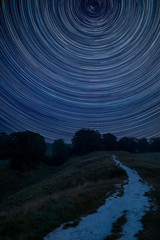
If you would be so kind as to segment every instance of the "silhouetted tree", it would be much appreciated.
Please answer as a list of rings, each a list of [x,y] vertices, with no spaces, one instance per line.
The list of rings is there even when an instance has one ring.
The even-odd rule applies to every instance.
[[[120,139],[119,142],[119,149],[124,151],[135,152],[136,152],[137,148],[137,139],[132,137],[124,137]]]
[[[103,134],[103,140],[102,138],[103,142],[103,149],[108,151],[112,151],[117,149],[117,143],[118,145],[117,138],[117,137],[110,133],[106,133],[108,134]]]
[[[102,148],[102,141],[100,133],[98,131],[87,129],[82,129],[78,131],[77,131],[74,136],[72,140],[73,148],[74,152],[78,154],[85,154],[94,151],[101,150]]]
[[[150,150],[149,143],[147,139],[145,138],[141,138],[143,139],[139,139],[137,143],[137,147],[140,152],[146,152]]]
[[[59,140],[55,140],[53,144],[53,151],[52,158],[50,164],[56,165],[57,166],[63,164],[68,157],[70,156],[71,152],[71,148],[65,143],[63,139],[57,139]]]
[[[9,158],[9,150],[8,146],[9,142],[9,138],[7,134],[3,132],[1,132],[0,135],[0,160],[5,160]]]
[[[160,138],[156,137],[158,138],[151,138],[150,141],[150,151],[155,151],[156,152],[160,151]]]
[[[29,131],[23,131],[25,132],[20,132],[14,133],[9,136],[11,152],[11,166],[14,168],[18,169],[22,169],[26,166],[30,168],[36,165],[41,161],[42,161],[45,155],[46,148],[46,144],[44,138],[39,134]]]

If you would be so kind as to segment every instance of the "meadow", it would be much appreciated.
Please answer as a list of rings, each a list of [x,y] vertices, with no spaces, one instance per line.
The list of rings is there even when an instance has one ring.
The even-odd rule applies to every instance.
[[[125,171],[116,166],[112,160],[111,156],[105,152],[95,152],[90,154],[78,157],[69,158],[63,165],[58,167],[48,166],[43,163],[40,164],[36,169],[24,172],[17,171],[10,168],[8,162],[0,161],[0,218],[0,239],[7,240],[36,240],[43,239],[44,236],[54,229],[60,226],[60,224],[70,221],[74,221],[74,225],[77,225],[80,218],[96,211],[98,207],[104,204],[106,198],[120,188],[120,182],[123,186],[123,181],[127,178]]]
[[[96,211],[98,207],[104,204],[106,198],[118,190],[123,194],[123,183],[127,178],[124,171],[114,164],[111,156],[114,153],[121,162],[131,168],[135,169],[145,182],[153,186],[151,190],[148,194],[153,204],[151,211],[146,213],[142,220],[144,228],[137,236],[139,240],[160,240],[160,228],[159,230],[160,217],[160,153],[149,153],[108,152],[98,151],[82,156],[69,158],[63,165],[58,167],[45,165],[47,164],[42,163],[34,169],[23,172],[17,171],[9,167],[9,161],[0,161],[0,239],[7,240],[40,240],[52,230],[69,221],[73,221],[74,226],[78,225],[80,218]],[[113,234],[105,239],[111,240],[118,239],[121,230],[126,221],[125,214],[113,224]],[[67,228],[71,224],[67,224],[63,227]]]

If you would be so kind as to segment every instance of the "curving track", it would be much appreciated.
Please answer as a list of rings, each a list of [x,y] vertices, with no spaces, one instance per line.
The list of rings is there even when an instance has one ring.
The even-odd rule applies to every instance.
[[[150,187],[142,182],[136,171],[132,170],[124,165],[123,165],[117,160],[115,156],[113,156],[113,160],[121,167],[125,170],[128,176],[128,183],[124,185],[124,193],[122,197],[118,197],[118,193],[106,199],[106,203],[96,211],[98,212],[93,214],[86,216],[88,217],[83,217],[81,221],[77,227],[72,227],[67,229],[63,229],[64,224],[60,227],[47,235],[43,240],[103,240],[107,236],[111,235],[112,225],[119,217],[123,215],[125,210],[127,212],[126,217],[127,217],[127,221],[123,228],[121,240],[135,240],[137,239],[134,235],[138,233],[139,231],[143,229],[141,221],[142,217],[146,214],[144,213],[149,210],[150,204],[148,197],[143,194],[149,191]]]

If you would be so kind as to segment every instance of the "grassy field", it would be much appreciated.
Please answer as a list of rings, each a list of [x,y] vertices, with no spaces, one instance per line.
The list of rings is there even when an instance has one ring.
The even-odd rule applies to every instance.
[[[125,165],[135,169],[143,179],[144,180],[149,184],[150,184],[154,187],[149,193],[149,195],[154,203],[158,206],[156,210],[152,209],[152,211],[148,212],[147,213],[143,218],[144,230],[137,235],[138,239],[141,240],[159,240],[160,238],[160,153],[138,153],[134,154],[123,152],[116,152],[116,154],[119,160]]]
[[[106,192],[111,194],[117,190],[116,184],[122,183],[126,176],[124,171],[116,166],[111,159],[111,157],[104,152],[97,152],[81,157],[71,158],[63,165],[59,167],[53,167],[41,164],[37,169],[23,173],[18,172],[9,168],[8,163],[1,162],[0,165],[0,239],[7,240],[37,240],[42,239],[45,235],[65,222],[77,220],[74,225],[76,225],[81,217],[96,211],[96,209],[104,203],[106,198]]]

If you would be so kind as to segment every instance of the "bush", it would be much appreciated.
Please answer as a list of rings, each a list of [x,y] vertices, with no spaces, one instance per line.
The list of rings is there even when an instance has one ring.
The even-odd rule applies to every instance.
[[[160,138],[156,137],[158,138],[151,138],[150,141],[150,150],[154,152],[155,151],[156,152],[160,151]]]
[[[44,140],[43,136],[40,135],[36,133],[29,131],[23,131],[25,132],[20,132],[14,133],[9,136],[9,141],[11,156],[11,167],[18,169],[22,169],[26,166],[30,168],[35,166],[41,161],[44,159],[46,148],[45,140]]]
[[[137,151],[137,147],[138,141],[136,138],[132,137],[124,137],[120,139],[119,142],[119,150],[128,151],[128,152],[132,152],[132,153]]]
[[[112,133],[106,133],[108,134],[103,134],[103,149],[108,151],[112,151],[117,149],[118,142],[117,141],[117,137],[111,134]]]
[[[62,165],[71,154],[71,148],[65,143],[63,139],[57,139],[59,140],[55,140],[53,144],[53,150],[52,159],[50,159],[50,164],[56,165],[57,166]]]
[[[89,153],[93,151],[103,150],[102,149],[102,141],[100,133],[98,131],[87,129],[82,129],[78,131],[77,131],[74,136],[72,140],[73,148],[74,152],[78,154],[84,154]]]
[[[9,138],[7,134],[3,132],[1,132],[0,135],[0,160],[5,160],[9,158],[10,157],[9,154],[9,150],[8,146],[9,142]]]

